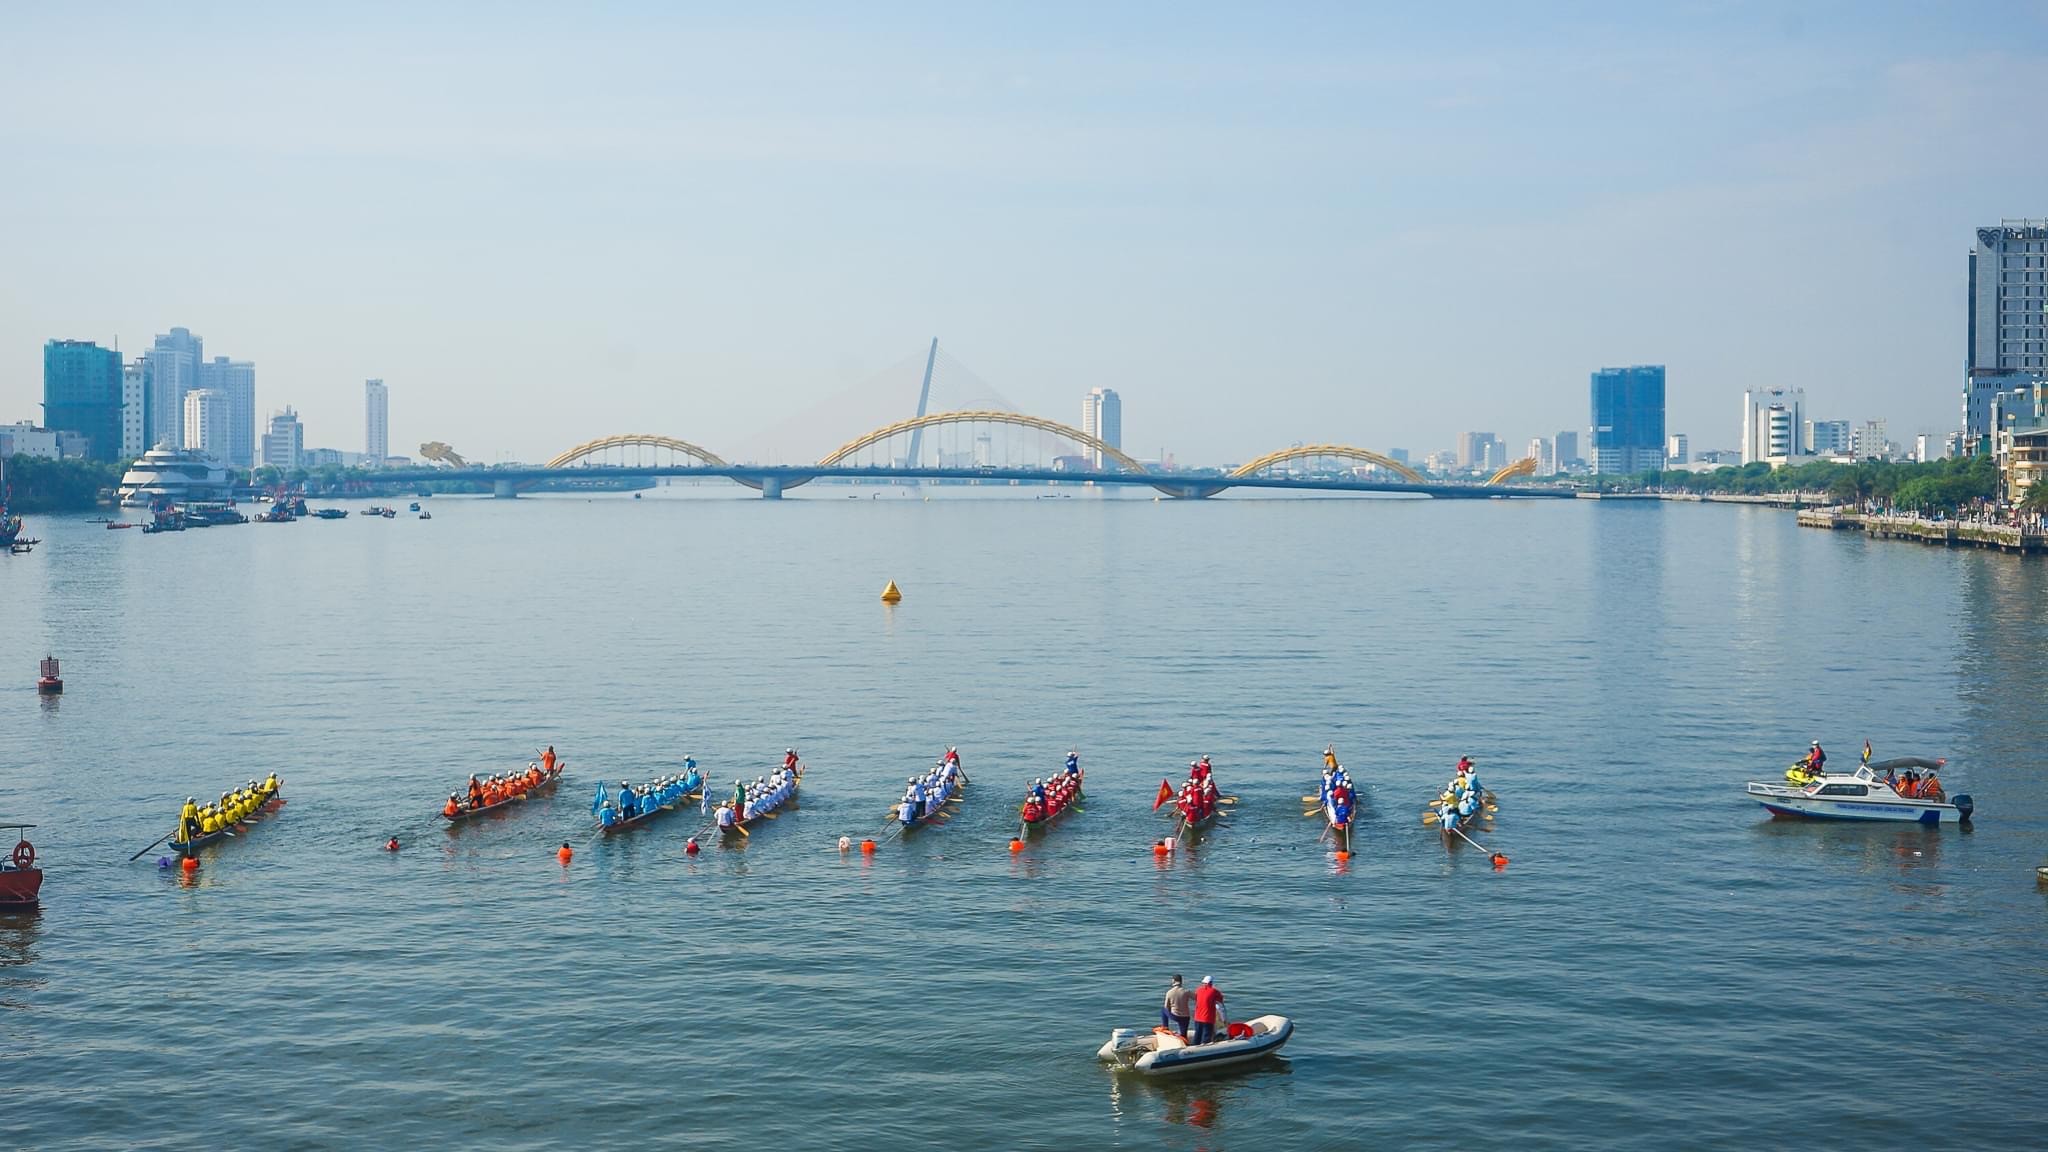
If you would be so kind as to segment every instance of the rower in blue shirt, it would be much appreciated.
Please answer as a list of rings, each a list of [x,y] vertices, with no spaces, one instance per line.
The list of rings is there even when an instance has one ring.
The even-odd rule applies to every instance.
[[[1065,773],[1071,777],[1078,777],[1080,773],[1077,751],[1070,751],[1065,762]]]
[[[638,805],[638,797],[627,781],[620,782],[617,804],[623,818],[630,819],[637,815]]]

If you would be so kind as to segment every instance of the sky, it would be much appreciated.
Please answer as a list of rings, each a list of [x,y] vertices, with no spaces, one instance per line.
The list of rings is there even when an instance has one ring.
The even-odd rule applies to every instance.
[[[309,445],[361,450],[363,379],[388,382],[393,452],[442,439],[476,460],[537,460],[606,433],[659,432],[749,459],[799,459],[866,430],[828,425],[837,398],[918,360],[930,339],[1024,411],[1074,423],[1088,388],[1119,390],[1127,451],[1221,465],[1304,440],[1436,451],[1467,430],[1497,431],[1512,447],[1588,423],[1588,372],[1602,365],[1667,364],[1669,425],[1699,448],[1735,446],[1744,387],[1800,385],[1816,418],[1888,419],[1894,440],[1959,422],[1967,255],[1975,226],[2048,214],[2048,4],[957,5],[124,5],[8,3],[0,13],[0,421],[39,417],[43,342],[89,338],[133,354],[174,325],[204,336],[208,353],[256,362],[259,408],[296,407]]]

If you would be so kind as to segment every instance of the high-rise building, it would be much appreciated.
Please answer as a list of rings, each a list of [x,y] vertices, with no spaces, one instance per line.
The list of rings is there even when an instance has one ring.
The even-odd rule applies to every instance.
[[[1674,433],[1667,438],[1666,465],[1681,466],[1689,463],[1689,442],[1686,434]]]
[[[1851,436],[1851,453],[1859,459],[1888,459],[1890,454],[1886,420],[1871,420],[1856,428]]]
[[[255,401],[255,371],[253,363],[216,356],[212,361],[201,363],[198,375],[199,387],[221,393],[228,403],[228,423],[221,462],[232,468],[248,469],[254,467],[256,434]]]
[[[301,468],[304,454],[302,425],[294,410],[288,406],[281,412],[272,414],[268,432],[262,437],[262,461],[265,466],[274,467],[286,472]]]
[[[112,461],[118,457],[122,438],[121,412],[123,377],[119,353],[89,341],[51,340],[45,344],[43,423],[49,430],[74,432],[87,438],[93,459]]]
[[[1818,456],[1828,456],[1846,454],[1851,450],[1851,423],[1845,420],[1825,421],[1807,420],[1804,426],[1803,448],[1806,454]]]
[[[1662,469],[1666,445],[1665,426],[1666,371],[1663,365],[1640,365],[1622,368],[1605,368],[1592,372],[1590,386],[1593,471],[1597,474],[1627,474]]]
[[[1471,470],[1495,470],[1501,465],[1493,462],[1504,455],[1504,445],[1493,432],[1467,432],[1460,435],[1458,446],[1458,464],[1460,468]]]
[[[1410,464],[1410,454],[1408,449],[1396,447],[1388,450],[1388,457],[1398,463],[1405,465]]]
[[[1979,441],[1991,433],[1989,395],[2020,386],[2009,378],[2016,372],[2048,373],[2048,220],[2007,219],[1995,227],[1979,227],[1968,261],[1968,332],[1963,429],[1969,452],[1979,451]]]
[[[366,379],[366,441],[365,454],[374,466],[381,466],[388,453],[388,392],[382,379]]]
[[[1743,418],[1740,447],[1743,465],[1761,462],[1782,465],[1803,454],[1801,443],[1804,425],[1804,389],[1771,388],[1746,390],[1743,395]]]
[[[1553,453],[1556,471],[1563,472],[1583,463],[1579,451],[1579,437],[1577,431],[1559,431],[1556,436],[1553,445]]]
[[[145,439],[151,448],[160,445],[180,447],[184,444],[183,419],[186,393],[198,387],[199,366],[203,358],[203,340],[181,327],[173,327],[168,334],[159,334],[145,356],[150,362],[146,403]]]
[[[1557,471],[1551,441],[1541,437],[1537,437],[1530,440],[1525,458],[1533,459],[1536,463],[1534,474],[1540,476],[1552,475]]]
[[[1090,390],[1083,400],[1081,430],[1113,448],[1121,450],[1121,407],[1119,395],[1112,389],[1098,387]],[[1090,454],[1097,469],[1105,468],[1103,453],[1091,450]]]
[[[147,436],[150,363],[146,357],[138,357],[123,367],[122,393],[122,437],[119,458],[130,459],[141,456],[150,446]]]
[[[222,393],[209,389],[195,389],[186,393],[181,423],[184,436],[182,447],[224,461],[228,446],[230,418],[228,398]]]

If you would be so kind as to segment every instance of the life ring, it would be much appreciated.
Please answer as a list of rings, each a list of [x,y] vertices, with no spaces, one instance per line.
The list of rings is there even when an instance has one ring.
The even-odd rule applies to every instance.
[[[21,839],[14,847],[12,854],[12,860],[16,867],[24,871],[28,870],[33,866],[36,856],[34,846],[25,839]]]

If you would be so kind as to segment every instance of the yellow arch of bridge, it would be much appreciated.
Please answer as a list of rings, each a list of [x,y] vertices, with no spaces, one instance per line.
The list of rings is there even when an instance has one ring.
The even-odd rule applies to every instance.
[[[1534,456],[1521,459],[1498,470],[1486,482],[1486,486],[1499,486],[1514,478],[1533,475],[1538,463]]]
[[[612,448],[637,446],[666,448],[689,456],[704,464],[716,467],[728,467],[728,462],[714,453],[697,445],[671,437],[649,434],[621,434],[601,438],[580,444],[548,461],[545,466],[549,468],[565,468]]]
[[[1147,471],[1140,462],[1081,430],[1047,419],[1008,412],[988,410],[968,410],[932,414],[895,423],[868,433],[839,447],[818,462],[821,467],[834,466],[862,450],[891,437],[921,428],[950,424],[998,423],[1044,431],[1101,453],[1127,472],[1143,474]]]
[[[1332,457],[1369,463],[1396,474],[1411,483],[1420,484],[1428,483],[1424,476],[1410,467],[1380,453],[1352,446],[1332,444],[1298,446],[1270,453],[1244,464],[1232,472],[1232,476],[1249,476],[1271,466],[1295,460]]]

